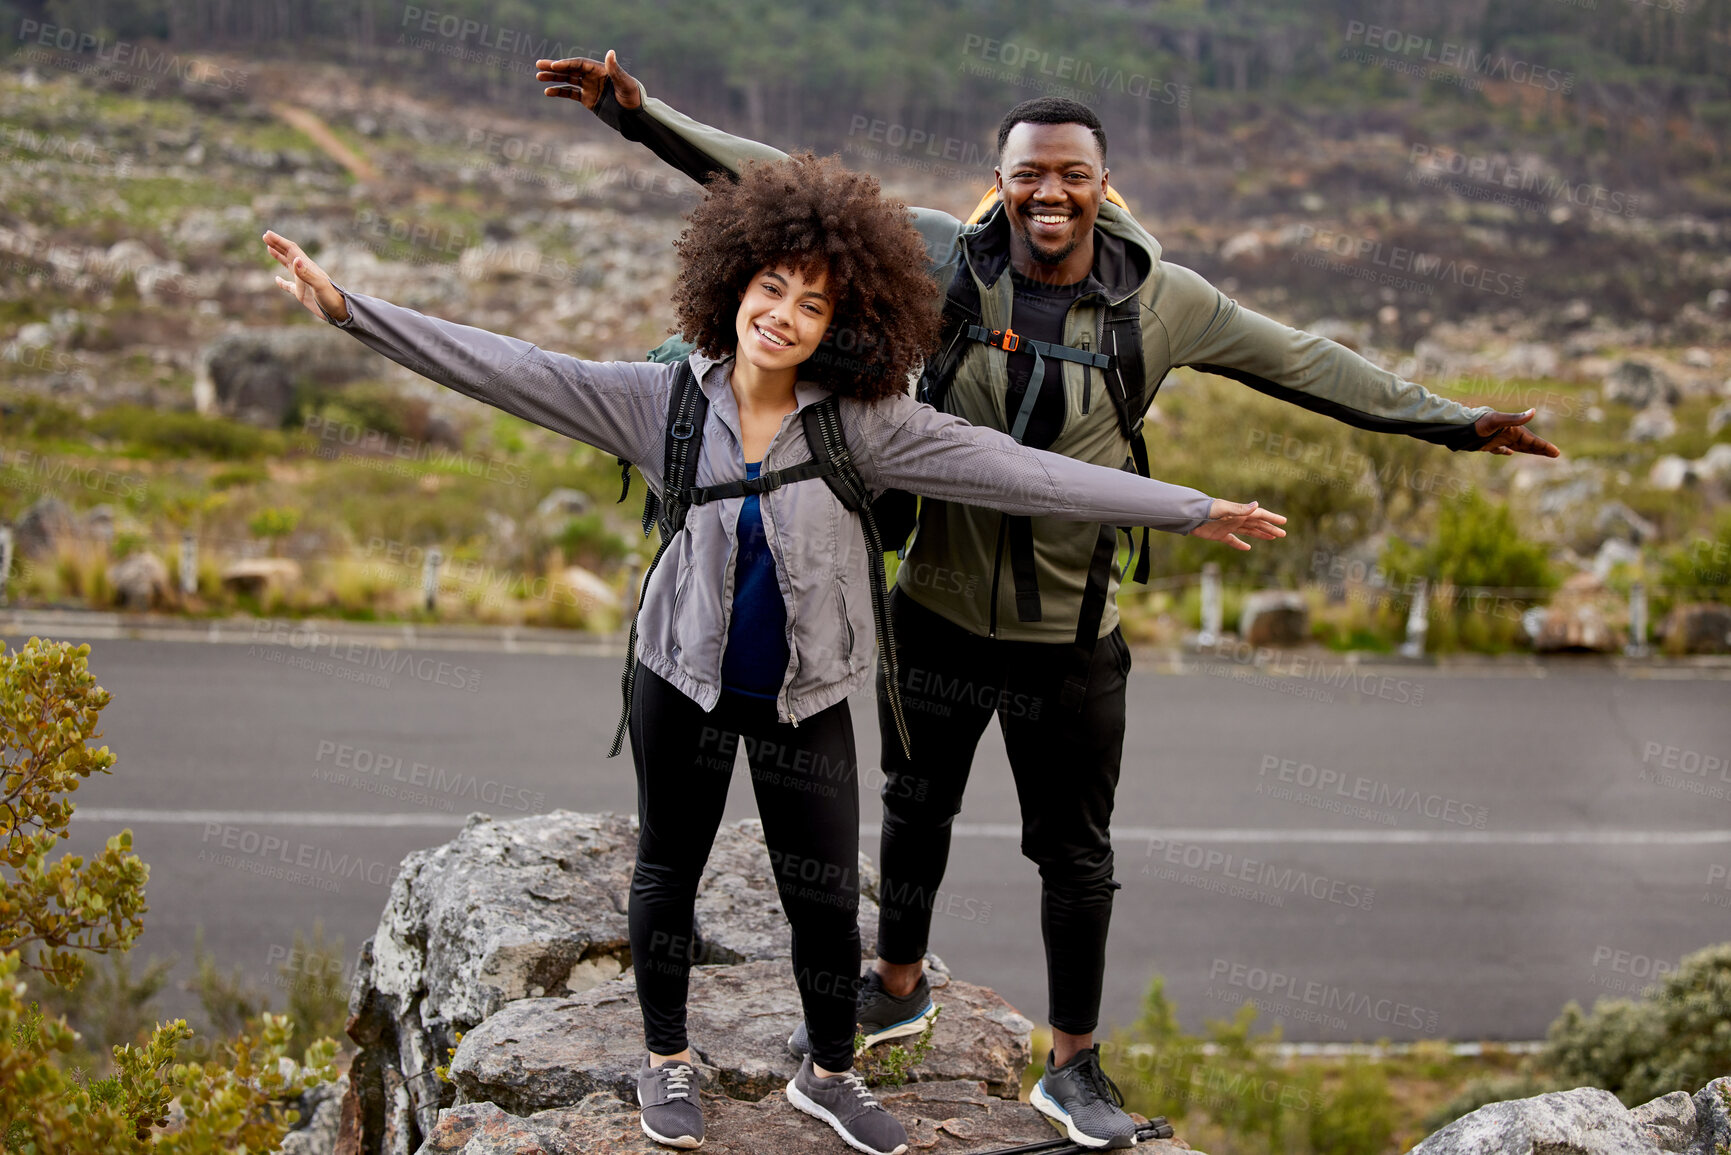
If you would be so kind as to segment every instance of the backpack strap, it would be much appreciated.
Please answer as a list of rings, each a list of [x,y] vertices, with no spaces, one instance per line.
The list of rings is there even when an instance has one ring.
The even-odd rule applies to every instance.
[[[692,490],[709,405],[687,360],[676,369],[664,440],[664,464],[662,493],[659,499],[653,491],[646,497],[643,518],[644,533],[647,538],[651,527],[659,524],[661,536],[657,550],[645,571],[629,629],[627,655],[621,679],[622,711],[608,757],[618,756],[628,726],[635,676],[638,615],[653,573],[674,536],[684,526],[690,503],[683,496]]]
[[[881,672],[885,681],[885,692],[905,757],[911,758],[911,743],[899,690],[899,672],[882,559],[884,549],[874,513],[871,492],[854,464],[841,425],[838,401],[832,395],[806,407],[801,415],[808,446],[820,469],[818,473],[845,507],[859,515],[868,551],[868,569]]]

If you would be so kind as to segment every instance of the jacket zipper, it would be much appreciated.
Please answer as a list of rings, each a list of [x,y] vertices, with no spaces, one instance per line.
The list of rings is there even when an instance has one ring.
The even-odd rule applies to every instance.
[[[995,557],[991,593],[988,637],[996,638],[998,606],[1002,559],[1007,536],[1007,515],[1000,513],[999,530]]]

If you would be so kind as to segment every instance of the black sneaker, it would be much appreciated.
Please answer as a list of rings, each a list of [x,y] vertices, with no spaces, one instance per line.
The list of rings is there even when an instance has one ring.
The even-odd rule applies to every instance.
[[[1048,1052],[1045,1072],[1030,1094],[1030,1102],[1038,1110],[1063,1126],[1072,1141],[1086,1148],[1127,1148],[1136,1144],[1137,1123],[1121,1109],[1124,1101],[1120,1091],[1100,1067],[1097,1045],[1078,1054],[1062,1067],[1054,1067],[1055,1053]]]
[[[702,1080],[697,1072],[688,1062],[672,1061],[652,1067],[646,1057],[638,1075],[637,1094],[641,1109],[640,1124],[645,1134],[658,1143],[682,1149],[696,1149],[703,1144],[704,1128],[697,1092]]]
[[[852,1070],[825,1078],[816,1076],[811,1057],[803,1058],[799,1072],[786,1088],[787,1098],[797,1108],[830,1124],[848,1145],[868,1155],[902,1155],[908,1150],[907,1135],[903,1125],[876,1101],[860,1075]]]
[[[884,1041],[919,1034],[936,1013],[926,975],[922,971],[912,991],[906,996],[894,996],[883,987],[881,978],[875,970],[868,970],[859,988],[856,998],[856,1024],[864,1039],[860,1051]],[[811,1050],[806,1022],[802,1021],[788,1039],[788,1048],[793,1057],[804,1058]]]

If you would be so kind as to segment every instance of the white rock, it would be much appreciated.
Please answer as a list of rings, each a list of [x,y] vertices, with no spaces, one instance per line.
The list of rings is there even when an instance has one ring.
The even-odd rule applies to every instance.
[[[1653,488],[1663,491],[1675,491],[1680,489],[1689,481],[1691,474],[1689,462],[1677,455],[1669,454],[1658,459],[1650,470],[1648,482]]]

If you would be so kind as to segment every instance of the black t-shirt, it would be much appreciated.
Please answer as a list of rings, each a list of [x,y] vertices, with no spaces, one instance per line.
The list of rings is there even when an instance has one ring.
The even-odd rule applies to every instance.
[[[1087,280],[1070,285],[1053,285],[1031,280],[1010,269],[1014,290],[1011,328],[1023,338],[1064,345],[1064,326],[1069,309],[1086,290]],[[1047,356],[1044,360],[1044,380],[1022,441],[1033,448],[1048,448],[1061,431],[1065,417],[1063,362]],[[1007,387],[1005,401],[1005,428],[1011,427],[1022,403],[1035,364],[1032,348],[1007,354]]]

